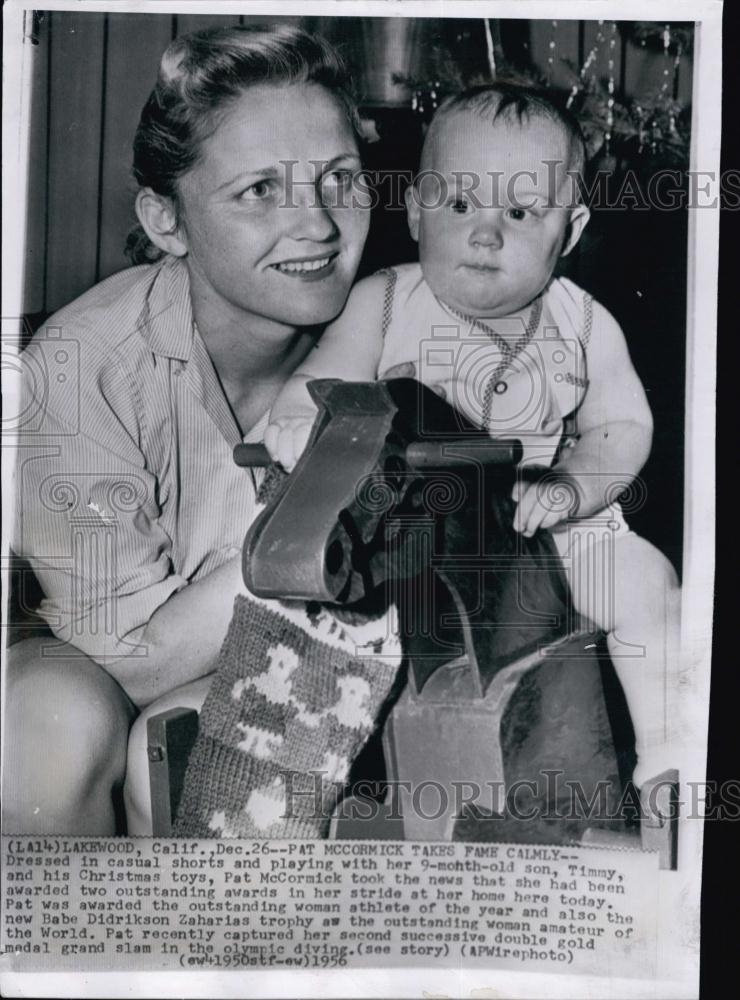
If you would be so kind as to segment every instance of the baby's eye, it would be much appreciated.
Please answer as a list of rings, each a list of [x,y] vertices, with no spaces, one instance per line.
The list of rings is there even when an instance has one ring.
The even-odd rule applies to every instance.
[[[528,218],[529,214],[525,209],[513,207],[515,208],[509,208],[506,213],[508,217],[514,221],[519,222],[525,221]]]
[[[466,214],[470,208],[470,204],[465,198],[453,198],[448,204],[451,211],[455,214]]]
[[[261,180],[249,186],[240,196],[240,200],[247,201],[261,201],[267,199],[274,193],[275,183],[273,180]]]

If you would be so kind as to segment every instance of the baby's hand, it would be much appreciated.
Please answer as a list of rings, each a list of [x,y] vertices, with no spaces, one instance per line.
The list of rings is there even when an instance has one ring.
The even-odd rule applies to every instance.
[[[288,472],[292,471],[298,460],[305,449],[313,424],[316,413],[312,415],[284,416],[271,421],[266,428],[264,439],[264,443],[273,461],[277,462]]]
[[[512,492],[513,498],[517,504],[513,524],[514,529],[527,537],[531,537],[539,529],[552,529],[561,522],[576,514],[579,504],[579,490],[573,478],[563,473],[550,472],[543,475],[535,482],[527,481],[525,477],[518,480]]]

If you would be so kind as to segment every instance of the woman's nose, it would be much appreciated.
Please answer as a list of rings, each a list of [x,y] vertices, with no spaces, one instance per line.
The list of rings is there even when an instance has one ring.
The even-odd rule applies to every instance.
[[[291,216],[290,232],[294,238],[321,242],[325,242],[336,237],[339,232],[338,227],[331,211],[322,201],[319,192],[309,192],[290,208]]]
[[[478,213],[470,234],[469,241],[472,246],[478,246],[495,249],[500,249],[503,245],[503,233],[501,221],[499,214],[491,212],[486,214]]]

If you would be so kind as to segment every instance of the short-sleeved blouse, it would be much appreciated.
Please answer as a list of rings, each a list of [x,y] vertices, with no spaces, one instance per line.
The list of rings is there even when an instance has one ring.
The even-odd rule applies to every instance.
[[[152,614],[178,589],[211,573],[236,553],[255,511],[254,480],[232,461],[232,449],[242,438],[192,315],[188,274],[183,260],[167,257],[155,264],[132,268],[109,278],[54,315],[36,334],[23,356],[24,396],[18,445],[15,551],[29,559],[47,596],[39,610],[55,633],[96,660],[146,655],[139,639]],[[244,439],[260,439],[266,415]]]

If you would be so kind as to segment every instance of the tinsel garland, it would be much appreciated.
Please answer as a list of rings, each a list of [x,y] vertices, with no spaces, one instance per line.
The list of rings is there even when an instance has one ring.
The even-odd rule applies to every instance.
[[[611,25],[611,39],[619,31],[624,45],[628,40],[662,53],[665,60],[663,84],[652,92],[630,98],[616,97],[611,58],[609,75],[603,77],[589,71],[595,60],[595,50],[590,51],[581,67],[557,55],[557,46],[550,43],[546,75],[531,66],[514,65],[509,61],[499,58],[496,65],[496,80],[518,83],[540,89],[548,88],[553,59],[567,68],[571,77],[570,91],[563,100],[580,123],[586,140],[587,154],[592,165],[651,165],[656,163],[681,169],[688,167],[690,137],[691,109],[674,97],[675,74],[682,55],[691,53],[693,46],[693,29],[650,22]],[[458,58],[442,43],[428,48],[424,79],[393,73],[393,82],[411,91],[411,107],[427,124],[444,98],[462,89],[490,82],[490,77],[478,69],[469,72],[464,58]],[[599,35],[596,44],[607,44],[604,35]]]

